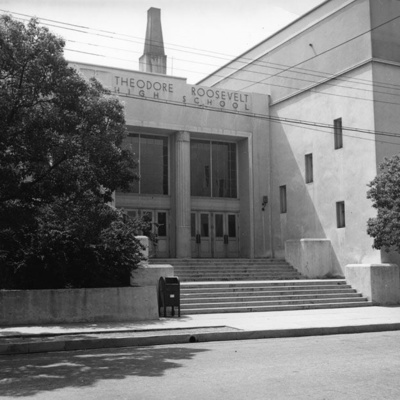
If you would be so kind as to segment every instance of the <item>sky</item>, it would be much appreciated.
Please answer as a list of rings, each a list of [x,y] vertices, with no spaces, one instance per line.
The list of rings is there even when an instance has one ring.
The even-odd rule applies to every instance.
[[[138,61],[143,52],[147,20],[147,10],[152,7],[160,8],[165,51],[167,56],[167,74],[187,78],[188,83],[194,84],[232,59],[276,32],[325,0],[0,0],[0,13],[8,12],[18,19],[28,20],[30,16],[35,16],[52,31],[66,40],[65,56],[68,61],[76,61],[134,70],[140,69]]]

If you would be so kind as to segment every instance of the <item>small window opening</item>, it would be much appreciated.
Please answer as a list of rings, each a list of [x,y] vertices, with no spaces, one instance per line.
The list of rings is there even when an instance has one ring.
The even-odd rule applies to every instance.
[[[305,155],[305,177],[306,183],[312,183],[313,181],[313,156],[312,154],[309,154]]]
[[[336,203],[337,224],[338,229],[339,228],[341,228],[345,227],[345,205],[344,201],[342,201]]]
[[[283,214],[283,213],[287,213],[287,198],[286,185],[282,185],[284,186],[280,186],[280,213]]]

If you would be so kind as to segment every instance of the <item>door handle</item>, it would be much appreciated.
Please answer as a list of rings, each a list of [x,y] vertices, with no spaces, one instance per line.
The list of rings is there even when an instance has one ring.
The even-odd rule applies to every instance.
[[[199,244],[201,243],[201,235],[200,234],[196,234],[196,243]]]
[[[224,244],[228,244],[229,239],[228,235],[224,235]]]

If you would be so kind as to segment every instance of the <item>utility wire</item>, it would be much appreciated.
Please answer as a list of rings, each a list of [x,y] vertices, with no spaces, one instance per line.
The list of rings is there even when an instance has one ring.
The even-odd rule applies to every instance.
[[[358,78],[342,78],[326,72],[301,68],[297,68],[299,65],[323,54],[333,49],[333,47],[296,65],[292,66],[251,59],[247,59],[240,56],[229,63],[239,62],[256,65],[265,66],[272,69],[277,69],[280,71],[275,74],[270,74],[264,79],[257,82],[248,81],[253,83],[240,90],[243,90],[247,88],[288,71],[294,72],[322,78],[325,76],[327,78],[332,78],[336,80],[351,81],[362,83],[363,81],[367,85],[372,86],[372,81]],[[99,36],[99,34],[83,31],[80,29],[92,30],[102,32],[101,36],[113,39],[126,41],[141,44],[143,43],[143,38],[139,38],[131,35],[119,34],[114,32],[61,22],[49,19],[42,18],[39,20],[43,20],[74,27],[79,28],[79,30],[56,25],[46,24],[49,26],[80,32],[86,34]],[[206,52],[218,55],[220,57],[210,56],[202,54],[191,52],[190,53],[211,58],[212,57],[230,61],[235,56],[193,48],[185,46],[173,45],[172,46],[199,51]],[[400,90],[400,85],[389,84],[381,82],[374,81],[373,85],[376,87],[382,86],[380,87],[396,90]],[[400,17],[398,16],[349,40],[334,47],[334,49],[356,38],[372,31],[372,30],[391,22]],[[219,65],[182,59],[178,59],[182,61],[218,67]],[[125,39],[121,39],[111,35],[118,35],[130,38],[140,39],[140,41],[136,41]],[[293,80],[300,80],[308,82],[317,83],[316,81],[311,81],[296,77],[289,77]],[[226,68],[234,70],[233,74],[239,71],[235,68],[226,66],[219,69]],[[111,58],[123,61],[132,62],[130,60],[112,57]],[[18,13],[12,13],[18,15],[22,15],[26,17],[33,17],[29,15]],[[336,86],[360,90],[362,89],[336,85]],[[197,73],[201,72],[190,70],[182,70],[183,71]],[[107,48],[108,46],[96,45],[94,46]],[[117,50],[129,52],[131,51],[123,49],[119,49]],[[75,41],[75,42],[89,45],[88,43],[80,42]],[[227,77],[214,74],[212,75],[220,77]],[[75,50],[65,49],[68,51],[73,51]],[[84,50],[79,52],[85,54]],[[0,11],[9,12],[1,9]],[[91,52],[86,54],[93,55]],[[68,41],[73,42],[72,40],[67,39]],[[265,75],[265,73],[259,73],[260,74]],[[258,73],[255,70],[253,73]],[[104,57],[110,58],[111,57],[105,56]],[[378,92],[385,94],[384,92]],[[174,50],[181,51],[176,49]]]
[[[322,92],[309,87],[310,88],[296,88],[290,87],[283,85],[274,84],[270,83],[264,83],[264,81],[270,79],[270,77],[276,76],[293,68],[298,67],[296,65],[289,68],[269,77],[265,78],[258,82],[258,83],[262,84],[266,84],[270,86],[279,87],[292,90],[299,91],[311,91],[315,93],[320,93],[326,95],[336,96],[346,98],[360,100],[386,104],[396,105],[400,105],[399,103],[381,100],[377,100],[365,98],[362,98],[354,96],[342,95],[335,93]],[[376,91],[369,91],[365,89],[351,87],[347,87],[351,89],[358,90],[362,90],[367,92],[385,94],[383,95],[393,96],[400,97],[394,93],[388,93]],[[66,49],[69,51],[93,56],[106,57],[106,56],[99,54],[76,50],[70,49]],[[328,49],[320,55],[349,42],[354,39],[361,36],[370,31],[373,29],[358,35],[330,49]],[[244,89],[252,86],[257,83],[252,81],[238,78],[233,78],[239,81],[247,82],[251,82],[251,84],[246,86]],[[400,18],[400,15],[374,28],[375,29],[388,23]],[[345,87],[345,86],[330,84],[327,82],[322,82],[324,84],[331,85],[337,87]],[[89,28],[83,27],[76,25],[70,24],[66,24],[70,26],[75,26],[79,28],[91,29]],[[312,81],[307,80],[314,85],[321,84],[321,82]],[[320,56],[316,55],[302,62],[303,63],[308,61],[318,56]],[[129,61],[129,60],[114,57],[115,59],[123,61]],[[27,16],[26,14],[21,14],[17,13],[15,14]],[[86,33],[88,32],[81,31],[80,32]],[[62,22],[52,21],[55,22],[60,23]],[[232,63],[236,61],[233,59]],[[308,81],[306,80],[302,79],[303,81]],[[103,32],[108,32],[106,31],[100,31]],[[297,64],[300,65],[301,63]]]
[[[267,120],[274,122],[285,124],[290,124],[298,126],[304,126],[314,128],[320,128],[329,129],[333,135],[334,133],[334,125],[330,124],[304,120],[288,118],[277,117],[255,113],[230,110],[225,110],[215,107],[203,106],[187,103],[183,103],[175,101],[155,99],[123,93],[112,93],[121,97],[130,98],[138,100],[166,104],[170,105],[209,111],[225,114],[230,114]],[[391,132],[366,129],[346,126],[342,126],[342,130],[357,133],[395,138],[400,138],[400,133]],[[400,139],[399,142],[382,142],[393,144],[400,145]],[[362,137],[348,136],[357,139],[363,139]],[[376,139],[368,139],[372,141]]]
[[[270,79],[299,66],[320,56],[338,48],[358,38],[379,28],[400,18],[400,16],[397,16],[393,18],[370,29],[351,38],[318,54],[313,56],[294,65],[289,67],[282,71],[272,76],[266,78],[261,81],[262,83],[266,80]],[[246,87],[241,89],[242,90],[246,89],[260,82],[255,82],[254,84],[247,86]]]

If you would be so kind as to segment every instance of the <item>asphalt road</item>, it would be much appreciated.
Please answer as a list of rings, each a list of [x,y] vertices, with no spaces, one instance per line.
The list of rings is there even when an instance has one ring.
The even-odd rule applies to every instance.
[[[243,341],[196,343],[190,344],[103,350],[10,356],[0,356],[0,399],[22,398],[37,399],[108,399],[163,400],[180,399],[185,400],[234,399],[308,399],[356,400],[363,399],[400,399],[400,332],[377,333]]]

